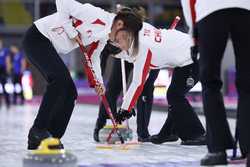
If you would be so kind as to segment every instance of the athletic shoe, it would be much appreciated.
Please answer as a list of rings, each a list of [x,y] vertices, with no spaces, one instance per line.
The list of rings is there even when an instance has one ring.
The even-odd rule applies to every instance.
[[[142,137],[138,136],[138,142],[151,142],[151,136],[146,137]]]
[[[184,140],[181,142],[181,145],[206,145],[206,139],[205,135],[201,135],[203,136],[200,136],[196,138],[192,139]]]
[[[202,160],[201,158],[200,165],[203,166],[219,165],[226,165],[228,164],[227,160],[227,156],[225,151],[221,152],[211,153],[208,153]]]
[[[99,133],[100,129],[96,128],[94,130],[93,137],[94,141],[99,142],[100,142],[99,137]]]
[[[173,142],[177,141],[179,137],[177,135],[171,134],[170,135],[164,136],[156,135],[152,135],[150,139],[153,144],[161,144],[167,142]]]
[[[48,138],[53,136],[47,131],[47,130],[35,128],[36,127],[32,127],[29,132],[28,137],[28,149],[31,150],[37,149],[40,144],[42,140]]]

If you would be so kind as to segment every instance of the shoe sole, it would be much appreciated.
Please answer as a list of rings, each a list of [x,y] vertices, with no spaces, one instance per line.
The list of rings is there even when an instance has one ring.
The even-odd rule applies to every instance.
[[[178,138],[172,138],[174,139],[165,140],[162,142],[158,142],[150,141],[154,144],[162,144],[168,142],[174,142],[178,141]]]
[[[192,146],[198,146],[207,145],[207,143],[205,142],[195,142],[185,143],[181,142],[181,145]]]
[[[202,163],[201,161],[200,165],[203,166],[208,166],[221,165],[228,165],[228,164],[227,160],[226,162],[216,163]]]

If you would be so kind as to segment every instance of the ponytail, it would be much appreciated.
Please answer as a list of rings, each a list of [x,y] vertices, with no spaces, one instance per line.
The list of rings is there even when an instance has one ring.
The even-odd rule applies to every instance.
[[[135,7],[132,9],[135,14],[139,17],[140,17],[142,21],[145,21],[147,18],[147,14],[145,8],[144,8],[140,6],[136,7]]]

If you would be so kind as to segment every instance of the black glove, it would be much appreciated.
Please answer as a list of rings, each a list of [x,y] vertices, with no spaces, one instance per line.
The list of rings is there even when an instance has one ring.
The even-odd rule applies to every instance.
[[[130,112],[127,110],[119,109],[119,110],[116,116],[116,122],[120,124],[127,119],[129,119],[131,117],[136,115],[134,108],[133,110],[132,108]]]

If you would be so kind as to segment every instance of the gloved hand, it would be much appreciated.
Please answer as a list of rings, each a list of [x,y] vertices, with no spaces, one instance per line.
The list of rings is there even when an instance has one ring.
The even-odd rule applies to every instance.
[[[98,82],[97,82],[95,86],[95,92],[100,96],[105,94],[105,86],[102,84]]]
[[[133,109],[131,109],[130,113],[128,110],[120,109],[119,110],[116,116],[116,122],[120,124],[127,119],[131,118],[131,117],[136,115],[135,110]]]

